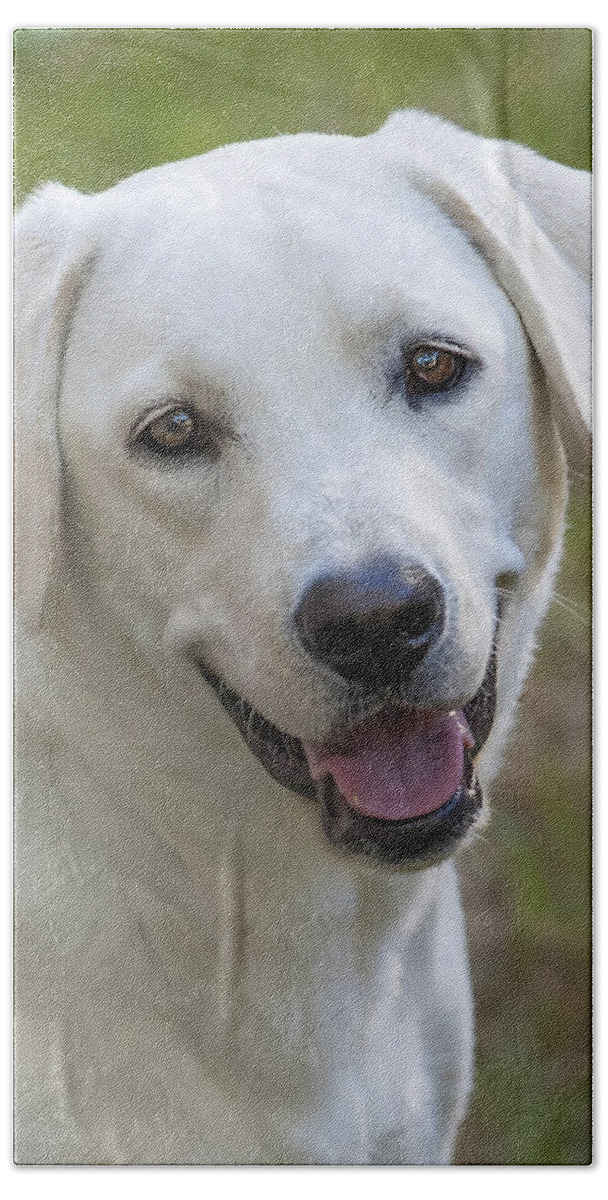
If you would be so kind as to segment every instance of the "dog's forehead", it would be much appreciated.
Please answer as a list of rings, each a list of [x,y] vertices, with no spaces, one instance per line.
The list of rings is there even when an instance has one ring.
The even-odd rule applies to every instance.
[[[440,327],[454,325],[453,336],[466,336],[488,318],[489,293],[501,294],[480,254],[437,207],[404,179],[398,183],[367,155],[359,162],[350,154],[329,153],[326,142],[349,143],[357,139],[325,138],[321,152],[297,165],[291,149],[286,162],[261,143],[227,148],[234,153],[212,154],[145,173],[100,198],[99,230],[103,284],[116,302],[136,310],[143,298],[147,310],[177,316],[183,333],[191,322],[200,331],[201,316],[237,337],[244,332],[243,320],[255,326],[321,320],[331,312],[364,323],[391,315]]]
[[[482,358],[500,361],[517,317],[481,255],[439,209],[404,179],[397,183],[367,156],[355,171],[350,150],[337,164],[326,144],[352,140],[324,138],[321,151],[298,163],[290,152],[286,166],[265,143],[239,147],[146,172],[93,199],[98,256],[77,304],[65,360],[64,413],[81,414],[84,394],[103,424],[107,412],[132,421],[141,405],[198,388],[229,399],[229,411],[245,410],[254,396],[258,415],[266,403],[270,414],[285,394],[305,395],[312,412],[315,397],[349,395],[366,386],[366,370],[377,374],[412,338],[445,338],[469,347]]]

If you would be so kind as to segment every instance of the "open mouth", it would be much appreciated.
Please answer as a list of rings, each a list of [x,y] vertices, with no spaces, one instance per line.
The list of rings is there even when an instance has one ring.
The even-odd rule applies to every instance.
[[[324,829],[330,843],[347,853],[360,855],[386,865],[403,866],[438,860],[450,852],[478,817],[484,801],[475,772],[475,760],[490,731],[494,717],[496,698],[496,649],[494,645],[480,689],[459,712],[414,709],[390,703],[327,743],[305,742],[282,732],[199,662],[201,672],[214,689],[248,746],[273,778],[288,789],[320,802]]]

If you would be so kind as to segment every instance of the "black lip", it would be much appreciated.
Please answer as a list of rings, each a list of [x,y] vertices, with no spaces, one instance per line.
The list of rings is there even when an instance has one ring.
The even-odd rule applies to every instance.
[[[297,738],[283,733],[234,692],[199,659],[197,665],[205,679],[212,687],[249,747],[273,778],[283,786],[307,798],[320,802],[324,829],[331,844],[348,854],[358,855],[385,865],[408,865],[437,860],[449,854],[478,817],[483,805],[481,788],[475,775],[474,760],[489,735],[495,715],[497,655],[495,641],[481,686],[463,710],[475,741],[474,751],[466,751],[463,778],[457,790],[441,808],[418,817],[401,820],[389,820],[370,817],[351,809],[339,792],[330,776],[317,783],[312,779],[301,743]]]

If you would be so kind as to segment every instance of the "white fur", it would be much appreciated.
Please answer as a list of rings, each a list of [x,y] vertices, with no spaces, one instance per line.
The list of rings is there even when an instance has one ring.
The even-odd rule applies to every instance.
[[[190,661],[194,651],[267,718],[294,737],[324,737],[342,711],[340,685],[310,660],[289,632],[296,599],[317,573],[385,552],[424,563],[442,579],[448,599],[448,627],[404,699],[457,708],[479,688],[494,635],[494,581],[508,576],[514,589],[499,632],[498,719],[478,767],[488,783],[516,701],[559,553],[565,498],[564,462],[552,415],[578,422],[588,406],[588,177],[514,146],[477,138],[425,113],[396,113],[378,133],[362,139],[305,135],[239,145],[143,173],[96,197],[49,185],[27,202],[17,221],[17,587],[22,624],[17,655],[17,1159],[35,1163],[436,1163],[449,1161],[470,1088],[473,1034],[465,939],[453,862],[407,873],[379,870],[341,856],[324,839],[316,807],[270,780]],[[128,454],[129,430],[147,408],[175,398],[230,421],[234,433],[219,461],[167,471]],[[458,403],[413,412],[387,387],[387,373],[404,340],[439,336],[468,345],[483,363]]]

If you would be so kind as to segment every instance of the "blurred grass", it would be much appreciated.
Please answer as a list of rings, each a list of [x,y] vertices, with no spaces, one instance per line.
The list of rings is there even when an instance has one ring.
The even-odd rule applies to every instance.
[[[394,107],[416,105],[437,112],[479,133],[523,140],[543,153],[577,167],[590,167],[590,33],[585,30],[365,30],[190,30],[68,29],[16,31],[15,38],[16,72],[15,125],[17,146],[16,189],[18,201],[40,180],[52,178],[86,190],[98,190],[135,171],[172,159],[197,154],[222,143],[308,129],[363,134],[377,128]]]
[[[590,499],[588,483],[580,479],[573,485],[563,562],[549,616],[542,631],[537,657],[522,698],[518,722],[507,752],[504,769],[493,791],[493,817],[478,844],[461,858],[461,875],[470,930],[472,969],[477,1008],[478,1050],[474,1098],[459,1142],[459,1161],[473,1163],[575,1164],[589,1162],[591,1134],[590,1023],[591,852],[590,715],[591,628],[590,597]]]
[[[362,134],[377,128],[392,109],[413,105],[437,112],[476,132],[519,140],[568,165],[589,169],[591,152],[591,34],[585,29],[276,29],[34,29],[15,33],[15,190],[17,203],[39,182],[50,179],[94,192],[137,170],[204,151],[224,143],[307,129]],[[589,1160],[590,1130],[590,812],[589,688],[590,666],[590,491],[583,477],[574,486],[559,593],[543,631],[538,657],[522,702],[519,725],[494,795],[493,820],[476,846],[461,861],[470,932],[478,1031],[476,1089],[459,1141],[459,1163],[583,1163]]]

